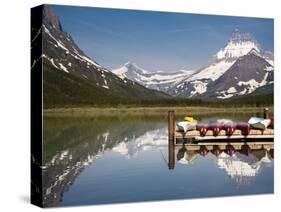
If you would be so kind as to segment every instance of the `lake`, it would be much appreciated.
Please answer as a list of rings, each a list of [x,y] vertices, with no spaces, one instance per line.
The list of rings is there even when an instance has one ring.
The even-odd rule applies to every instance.
[[[224,151],[217,156],[211,152],[203,154],[199,151],[191,151],[180,148],[175,149],[175,162],[173,170],[168,168],[168,158],[167,117],[160,117],[122,116],[110,117],[75,117],[44,117],[43,168],[43,201],[45,207],[114,203],[160,200],[225,196],[273,193],[274,158],[273,149],[250,150],[246,152],[236,151],[232,154]],[[218,114],[198,116],[198,120],[206,120],[224,118],[235,120],[247,120],[253,114]]]

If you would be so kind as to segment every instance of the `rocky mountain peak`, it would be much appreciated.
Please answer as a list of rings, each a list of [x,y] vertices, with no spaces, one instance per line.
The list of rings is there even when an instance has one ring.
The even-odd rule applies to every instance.
[[[251,34],[247,32],[240,32],[239,29],[235,29],[232,33],[230,38],[229,41],[230,42],[237,43],[246,42],[250,42],[258,44],[258,43],[252,34]]]
[[[220,49],[216,54],[215,57],[218,61],[223,59],[228,60],[235,60],[238,58],[247,54],[253,49],[254,49],[258,52],[262,52],[262,51],[259,44],[252,34],[251,34],[247,32],[241,32],[237,29],[235,29],[232,33],[229,40],[228,41],[224,48]]]
[[[43,22],[45,25],[49,25],[61,31],[63,31],[58,15],[53,11],[50,5],[44,5],[43,10]]]

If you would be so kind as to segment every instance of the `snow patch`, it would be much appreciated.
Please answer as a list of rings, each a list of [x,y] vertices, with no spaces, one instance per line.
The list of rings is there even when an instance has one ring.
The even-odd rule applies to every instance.
[[[43,54],[42,57],[48,59],[51,63],[56,69],[61,69],[54,63],[54,59],[53,58],[49,58],[47,55]]]
[[[220,93],[223,95],[221,96],[217,96],[217,98],[221,99],[225,99],[233,97],[233,94],[228,94],[224,92]]]
[[[269,72],[274,71],[274,67],[272,66],[266,66],[264,70]]]
[[[206,92],[207,90],[207,84],[209,83],[205,83],[201,81],[194,81],[190,83],[193,85],[194,91],[191,91],[191,96],[194,96],[196,94],[201,94]]]
[[[85,75],[83,74],[82,74],[83,77],[87,79],[89,78]]]
[[[80,55],[79,54],[80,57],[88,62],[89,62],[89,63],[101,68],[101,66],[90,59],[84,56]]]
[[[250,39],[242,40],[244,39],[238,40],[236,38],[234,39],[230,39],[225,47],[221,49],[216,53],[216,57],[218,60],[225,59],[229,59],[238,58],[247,54],[250,52],[255,52],[255,54],[260,55],[260,49],[259,44],[255,41]],[[240,34],[243,36],[246,34],[244,33]]]
[[[106,85],[102,85],[103,88],[109,89],[110,88]]]
[[[53,35],[51,35],[50,31],[47,29],[48,28],[44,26],[46,25],[42,25],[44,29],[45,32],[55,41],[56,41],[57,45],[66,51],[68,51],[68,49],[64,46],[62,42],[57,40]]]
[[[251,93],[257,89],[259,87],[266,85],[267,81],[266,80],[268,76],[268,73],[266,73],[263,80],[261,82],[257,82],[255,79],[251,79],[251,80],[245,82],[243,81],[239,81],[238,84],[240,86],[246,86],[248,91],[247,93]],[[244,92],[243,93],[244,95]],[[241,96],[241,93],[240,94]]]
[[[58,63],[60,67],[60,69],[61,69],[67,73],[69,73],[69,72],[65,66],[61,63]]]
[[[189,78],[188,77],[187,81],[190,81],[202,79],[210,79],[213,81],[214,81],[224,74],[234,63],[236,61],[226,61],[222,60],[222,61],[217,62],[210,65],[198,72],[194,74]]]
[[[237,92],[236,88],[234,87],[230,87],[227,91],[227,93],[233,93]]]

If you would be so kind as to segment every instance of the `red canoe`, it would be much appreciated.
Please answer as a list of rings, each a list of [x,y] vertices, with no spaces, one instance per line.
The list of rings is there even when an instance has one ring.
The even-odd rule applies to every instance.
[[[244,122],[239,122],[241,123],[237,123],[236,128],[242,131],[240,132],[244,135],[248,135],[250,130],[250,125],[248,123]]]
[[[209,129],[209,125],[205,123],[200,123],[196,125],[196,130],[198,130],[199,131],[201,136],[205,136],[207,132]]]
[[[231,136],[234,132],[236,130],[237,126],[235,123],[227,123],[229,124],[225,124],[223,128],[226,132],[226,135]]]
[[[212,123],[211,125],[210,123],[209,129],[213,131],[213,135],[216,136],[219,134],[222,129],[223,129],[224,125],[220,123]]]

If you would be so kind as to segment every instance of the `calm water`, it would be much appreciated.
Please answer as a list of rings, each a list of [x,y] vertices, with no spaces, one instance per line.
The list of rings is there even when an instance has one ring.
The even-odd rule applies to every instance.
[[[168,169],[168,159],[169,152],[167,142],[167,118],[128,118],[113,117],[109,118],[44,118],[44,161],[43,178],[44,206],[60,206],[125,202],[190,198],[269,193],[273,193],[273,150],[249,150],[245,153],[240,151],[230,154],[226,151],[217,156],[208,151],[206,155],[199,151],[186,150],[185,148],[176,148],[174,169]],[[239,117],[233,115],[217,114],[216,118],[221,116],[233,119],[246,120],[250,114]]]

